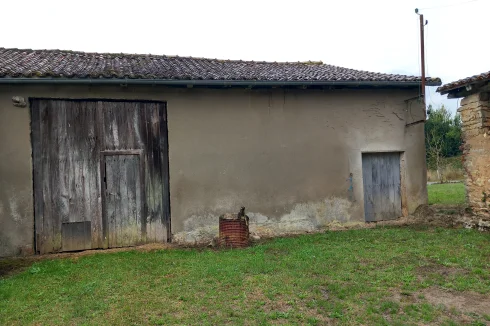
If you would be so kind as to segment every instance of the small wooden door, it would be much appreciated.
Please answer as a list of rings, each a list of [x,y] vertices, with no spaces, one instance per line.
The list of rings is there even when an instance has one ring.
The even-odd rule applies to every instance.
[[[104,153],[103,168],[103,180],[104,194],[103,207],[104,233],[109,248],[135,245],[141,243],[146,229],[143,208],[143,174],[140,154],[128,154],[125,152],[110,152]]]
[[[365,221],[375,221],[395,219],[402,216],[401,199],[400,157],[400,153],[364,153],[362,156],[362,164],[364,191],[364,201]]]
[[[80,222],[68,222],[62,223],[61,230],[61,237],[62,251],[76,251],[88,249],[91,249],[92,245],[92,240],[91,221],[84,221]]]

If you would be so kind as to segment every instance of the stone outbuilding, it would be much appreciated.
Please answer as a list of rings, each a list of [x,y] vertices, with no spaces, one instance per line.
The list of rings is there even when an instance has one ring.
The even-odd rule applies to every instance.
[[[447,97],[456,99],[461,98],[460,106],[457,111],[461,114],[463,145],[462,143],[463,157],[463,164],[465,176],[465,182],[468,202],[475,215],[485,219],[490,219],[490,95],[490,72],[480,74],[470,77],[446,84],[436,90],[441,94],[447,94]]]
[[[419,205],[427,203],[424,133],[425,111],[420,97],[421,77],[361,71],[314,62],[277,63],[147,55],[89,53],[53,50],[0,49],[0,256],[130,246],[151,242],[207,243],[218,234],[218,217],[224,213],[237,212],[242,205],[247,208],[251,232],[259,236],[314,231],[335,223],[359,223],[397,218],[414,212]],[[427,86],[440,86],[440,78],[426,78]]]

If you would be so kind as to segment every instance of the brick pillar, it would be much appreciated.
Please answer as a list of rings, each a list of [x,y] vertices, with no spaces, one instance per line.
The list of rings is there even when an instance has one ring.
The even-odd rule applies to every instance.
[[[458,110],[461,115],[462,122],[463,146],[463,165],[465,172],[465,182],[466,186],[468,203],[476,215],[486,219],[490,218],[490,103],[488,93],[479,93],[468,96],[461,101],[461,106]]]

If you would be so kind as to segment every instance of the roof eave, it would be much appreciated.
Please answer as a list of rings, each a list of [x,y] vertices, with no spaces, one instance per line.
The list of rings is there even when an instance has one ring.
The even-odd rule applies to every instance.
[[[17,78],[5,77],[0,79],[0,84],[93,84],[107,84],[130,85],[174,85],[217,86],[313,86],[349,86],[353,87],[357,86],[386,87],[420,87],[421,81],[265,81],[243,80],[183,80],[161,79],[121,79],[117,78],[111,79],[98,78],[94,79],[58,78]],[[425,86],[441,86],[441,81],[428,81]]]
[[[488,91],[490,88],[489,83],[490,85],[490,80],[486,80],[482,81],[475,81],[457,85],[446,89],[442,88],[444,87],[440,87],[436,90],[442,95],[447,95],[448,98],[461,98],[476,93],[480,91]]]

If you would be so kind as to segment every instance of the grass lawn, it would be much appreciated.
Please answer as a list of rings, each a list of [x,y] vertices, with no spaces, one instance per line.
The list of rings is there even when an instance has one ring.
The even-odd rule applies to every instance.
[[[463,183],[446,183],[444,184],[433,184],[427,186],[428,190],[428,198],[429,204],[457,205],[466,203],[466,194],[465,187]]]
[[[225,324],[236,325],[279,324],[323,325],[328,323],[377,325],[436,324],[455,325],[463,323],[482,325],[490,322],[490,239],[488,234],[466,229],[452,230],[419,227],[401,228],[378,227],[374,229],[351,230],[277,239],[242,250],[178,249],[106,253],[37,262],[21,273],[0,280],[0,324],[71,325],[171,325],[216,325]]]

